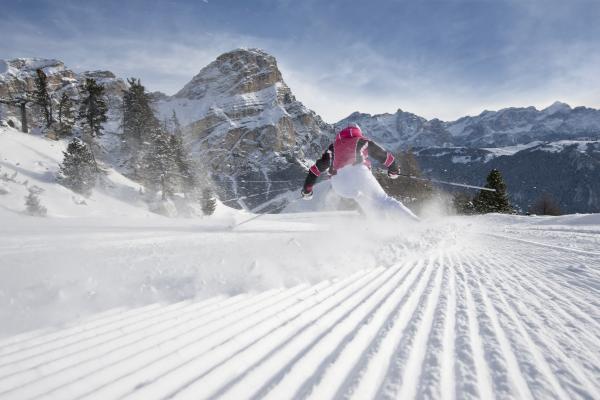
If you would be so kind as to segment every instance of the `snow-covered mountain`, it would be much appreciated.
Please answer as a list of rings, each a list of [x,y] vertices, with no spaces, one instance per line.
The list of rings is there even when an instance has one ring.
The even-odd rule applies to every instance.
[[[435,119],[429,121],[422,117],[399,109],[394,115],[389,113],[373,115],[357,112],[355,112],[334,125],[337,130],[342,129],[349,123],[358,123],[365,132],[372,138],[382,145],[391,150],[397,151],[401,149],[413,146],[441,146],[452,145],[453,141],[450,133],[446,130],[445,125],[442,121]]]
[[[162,119],[170,118],[175,111],[182,124],[194,155],[209,165],[215,178],[226,197],[253,196],[246,199],[248,205],[259,204],[288,188],[298,188],[298,181],[306,172],[306,160],[315,158],[333,135],[331,126],[323,122],[320,117],[297,101],[283,79],[274,57],[259,49],[238,49],[220,56],[213,62],[204,68],[181,90],[172,97],[157,96],[156,108]],[[254,196],[263,192],[268,192],[263,195]],[[295,182],[276,182],[289,180]]]
[[[454,144],[474,147],[486,146],[491,147],[504,146],[528,143],[535,140],[549,141],[583,139],[600,139],[600,110],[583,107],[572,108],[568,105],[560,102],[556,102],[543,110],[538,110],[534,107],[520,108],[507,108],[496,112],[486,111],[475,117],[464,117],[458,120],[446,124],[446,128],[454,139]]]
[[[476,148],[487,147],[499,147],[525,144],[535,141],[580,140],[600,139],[600,110],[583,107],[572,108],[568,105],[560,102],[556,102],[543,110],[538,110],[534,107],[520,108],[508,108],[497,111],[483,111],[480,115],[463,117],[455,121],[444,122],[437,119],[427,120],[419,116],[400,110],[393,114],[383,114],[373,115],[356,112],[335,124],[336,128],[340,128],[351,122],[358,123],[378,141],[394,149],[413,147],[448,147],[459,146]]]

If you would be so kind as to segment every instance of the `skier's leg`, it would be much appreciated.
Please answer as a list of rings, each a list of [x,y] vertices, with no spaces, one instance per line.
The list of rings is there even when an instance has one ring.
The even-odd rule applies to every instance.
[[[384,193],[383,195],[379,194],[369,198],[365,195],[358,198],[357,200],[359,204],[368,203],[370,207],[375,209],[375,212],[382,213],[391,216],[399,216],[408,218],[415,221],[421,220],[407,207],[403,203]]]
[[[370,171],[365,165],[354,165],[356,166],[346,167],[339,171],[332,179],[332,187],[337,194],[343,197],[351,198],[358,202],[362,209],[369,214],[378,214],[382,213],[392,215],[407,217],[413,220],[419,220],[414,213],[399,201],[387,195]]]
[[[359,195],[359,188],[360,186],[357,181],[357,172],[354,166],[348,166],[338,171],[337,174],[332,177],[331,181],[332,189],[340,196],[345,198],[354,199]]]
[[[419,218],[407,207],[403,203],[387,194],[373,175],[369,169],[365,168],[359,172],[360,178],[358,181],[360,185],[360,195],[355,199],[363,207],[367,207],[371,209],[374,214],[384,214],[393,218],[397,216],[408,218],[415,221],[419,221]]]

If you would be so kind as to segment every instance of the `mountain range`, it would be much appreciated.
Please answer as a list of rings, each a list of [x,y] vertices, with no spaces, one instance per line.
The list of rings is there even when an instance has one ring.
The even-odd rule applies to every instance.
[[[277,196],[286,190],[298,190],[309,166],[333,138],[336,131],[351,122],[358,123],[371,138],[393,151],[412,149],[425,173],[431,177],[481,185],[491,168],[499,168],[505,177],[511,199],[524,212],[544,193],[551,194],[564,212],[600,212],[600,110],[583,107],[574,107],[558,102],[542,110],[531,107],[485,111],[476,116],[467,116],[454,121],[429,120],[401,109],[393,114],[372,115],[356,112],[334,124],[327,123],[296,99],[286,83],[274,57],[259,49],[238,49],[222,55],[205,67],[172,97],[158,92],[152,94],[157,117],[168,120],[175,112],[183,126],[185,138],[194,157],[209,169],[223,200],[236,198],[227,205],[253,208]],[[107,71],[76,73],[67,69],[61,61],[36,59],[0,60],[0,99],[32,89],[35,69],[42,68],[48,76],[52,91],[70,90],[74,92],[85,77],[95,77],[108,87],[110,114],[107,133],[101,140],[105,160],[118,167],[120,160],[119,108],[125,82]],[[0,104],[0,120],[19,124],[15,108]]]

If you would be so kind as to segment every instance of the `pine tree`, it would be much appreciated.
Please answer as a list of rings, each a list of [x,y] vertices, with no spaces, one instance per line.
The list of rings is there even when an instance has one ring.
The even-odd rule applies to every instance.
[[[187,195],[194,192],[198,182],[191,159],[183,143],[181,132],[181,127],[174,112],[170,120],[166,120],[161,123],[156,117],[152,110],[151,98],[139,80],[131,77],[128,81],[129,87],[123,97],[122,115],[123,141],[128,153],[132,154],[129,162],[132,167],[132,174],[138,179],[149,189],[149,193],[161,192],[163,201],[167,199],[175,193],[182,191]],[[170,124],[174,128],[173,134],[169,133]]]
[[[108,107],[104,98],[104,87],[91,78],[87,78],[83,88],[83,96],[82,98],[78,117],[83,123],[92,137],[100,136],[102,133],[103,125],[107,120]]]
[[[30,189],[28,195],[25,197],[26,213],[32,216],[45,216],[47,213],[47,209],[43,206],[42,206],[38,195],[38,191]]]
[[[198,178],[194,170],[194,164],[189,153],[185,147],[181,135],[174,134],[170,136],[170,141],[169,145],[172,151],[175,170],[175,174],[178,178],[180,188],[186,195],[186,197],[193,193],[198,185]]]
[[[204,215],[212,215],[216,209],[216,199],[212,190],[207,186],[202,193],[202,201],[201,205]]]
[[[60,166],[58,182],[78,193],[85,195],[89,195],[96,182],[96,178],[97,174],[93,155],[87,146],[80,140],[75,138],[69,144],[66,152],[63,152],[64,156],[63,162]]]
[[[487,182],[485,186],[487,188],[495,189],[495,192],[489,191],[481,190],[474,200],[475,210],[480,213],[512,213],[513,209],[508,198],[506,191],[506,187],[501,174],[497,169],[492,169],[487,177]]]
[[[157,129],[159,125],[157,120],[151,108],[151,100],[149,95],[145,90],[139,79],[128,78],[129,89],[124,93],[123,99],[122,114],[122,121],[123,135],[127,144],[133,150],[138,149],[144,141],[148,141],[153,131]]]
[[[145,143],[140,171],[143,182],[153,192],[161,191],[163,201],[174,194],[177,180],[173,149],[170,145],[170,136],[159,127],[153,131],[149,142]]]
[[[173,109],[171,118],[172,132],[173,134],[180,137],[183,135],[183,131],[181,125],[179,121],[176,113]]]
[[[72,130],[75,122],[74,107],[73,102],[67,94],[63,92],[58,105],[58,132],[60,136],[67,136],[72,134]]]
[[[42,69],[37,69],[36,72],[37,76],[35,80],[35,84],[34,101],[40,108],[43,113],[43,117],[47,128],[53,123],[52,102],[50,96],[48,92],[48,83],[46,75]]]
[[[123,144],[125,153],[130,154],[128,162],[131,167],[131,172],[134,178],[145,180],[155,181],[156,179],[150,176],[158,169],[153,166],[151,161],[152,155],[146,153],[149,151],[154,151],[155,144],[153,143],[154,139],[158,137],[157,132],[161,131],[160,124],[153,112],[151,106],[151,99],[145,90],[139,79],[128,78],[129,89],[123,95],[122,116]]]

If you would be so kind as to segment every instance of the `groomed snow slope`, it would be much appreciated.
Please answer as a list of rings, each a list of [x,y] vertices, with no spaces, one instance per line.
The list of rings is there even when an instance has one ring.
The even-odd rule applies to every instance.
[[[43,329],[0,340],[0,398],[15,399],[47,398],[58,399],[83,398],[110,399],[222,398],[317,399],[340,398],[444,398],[587,399],[600,398],[600,317],[598,292],[600,288],[600,218],[596,215],[549,218],[497,216],[446,219],[405,229],[401,226],[384,232],[356,218],[352,225],[310,214],[270,216],[231,231],[198,227],[187,232],[174,227],[151,230],[153,238],[144,237],[144,229],[122,229],[120,240],[104,245],[117,250],[131,248],[131,263],[140,264],[143,251],[159,244],[157,251],[147,254],[146,263],[172,257],[168,250],[202,255],[201,246],[212,235],[229,244],[213,251],[248,253],[247,245],[270,241],[274,246],[259,248],[257,252],[278,262],[265,273],[292,265],[285,253],[304,263],[288,270],[291,280],[282,285],[275,283],[261,291],[241,291],[235,295],[108,310],[59,329]],[[312,284],[299,271],[314,268],[316,261],[306,258],[312,252],[326,265],[338,265],[331,278]],[[372,252],[351,243],[343,255],[325,239],[343,225],[345,237],[362,237]],[[56,249],[44,248],[34,237],[26,250],[51,255]],[[1,242],[1,259],[18,250]],[[345,256],[356,261],[345,270],[339,260]],[[361,257],[369,254],[375,262],[371,268]],[[108,267],[114,259],[104,260]]]

